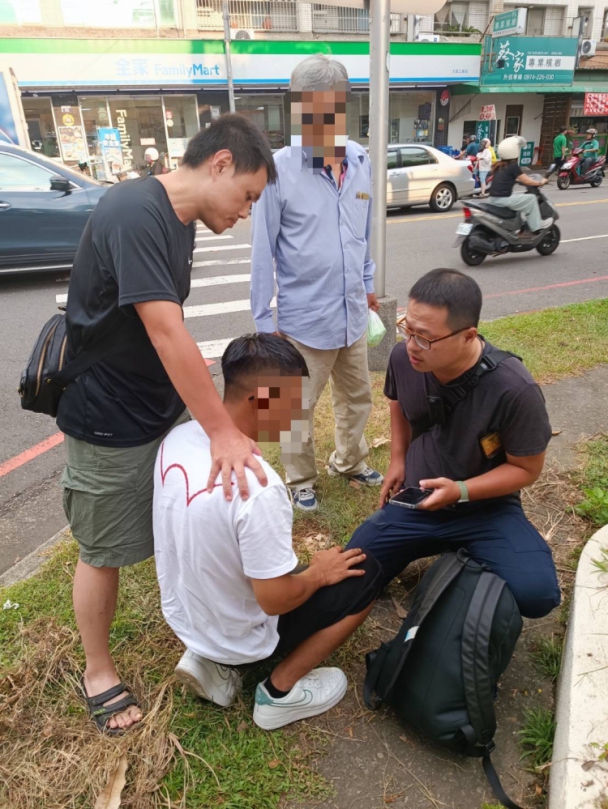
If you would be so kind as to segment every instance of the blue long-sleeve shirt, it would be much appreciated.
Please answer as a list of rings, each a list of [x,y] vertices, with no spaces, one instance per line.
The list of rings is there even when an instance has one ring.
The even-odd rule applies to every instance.
[[[361,338],[367,326],[368,313],[367,294],[373,292],[374,262],[370,258],[371,194],[371,164],[363,147],[348,140],[346,152],[348,167],[340,189],[326,173],[314,173],[307,166],[305,152],[287,147],[274,154],[279,178],[276,183],[266,187],[259,201],[252,208],[251,307],[257,330],[261,332],[279,331],[312,348],[331,349],[349,346]],[[277,326],[269,305],[274,295],[274,270],[277,284]]]

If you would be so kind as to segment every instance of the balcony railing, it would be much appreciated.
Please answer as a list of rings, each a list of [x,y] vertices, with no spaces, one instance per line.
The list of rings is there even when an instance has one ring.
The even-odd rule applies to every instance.
[[[231,28],[277,31],[298,31],[297,2],[285,0],[230,0],[229,6]],[[222,0],[197,0],[197,17],[199,30],[223,31]]]
[[[298,3],[291,0],[230,0],[229,5],[231,27],[259,31],[295,32],[301,30],[298,21]],[[312,4],[312,31],[316,33],[326,33],[363,34],[369,32],[369,11],[360,9]],[[222,4],[221,0],[197,0],[198,30],[223,31]],[[401,15],[391,13],[391,33],[401,33]]]

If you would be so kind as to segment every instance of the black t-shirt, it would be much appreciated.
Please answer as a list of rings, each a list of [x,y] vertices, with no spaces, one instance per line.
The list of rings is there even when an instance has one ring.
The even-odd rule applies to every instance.
[[[161,183],[152,177],[115,184],[99,201],[84,230],[71,273],[66,314],[68,342],[67,360],[121,326],[124,335],[122,347],[94,365],[66,389],[60,401],[57,425],[66,434],[93,444],[118,447],[138,446],[150,442],[164,433],[185,409],[168,376],[133,305],[148,301],[170,301],[182,305],[190,290],[190,278],[196,224],[184,225],[178,218]]]
[[[493,172],[492,181],[489,192],[491,197],[508,197],[512,195],[514,186],[518,177],[522,174],[521,167],[516,163],[511,163]]]
[[[445,425],[435,425],[412,442],[406,457],[406,486],[418,486],[421,480],[441,477],[463,481],[490,471],[506,461],[506,454],[523,457],[541,454],[547,448],[552,432],[542,392],[522,362],[514,357],[502,361],[494,370],[483,375],[476,386],[454,408]],[[406,343],[396,344],[390,356],[384,392],[389,399],[397,401],[405,418],[412,424],[429,414],[427,396],[432,395],[441,396],[442,386],[430,372],[419,372],[412,367],[406,349]],[[462,504],[458,508],[476,508],[486,506],[491,502],[520,502],[519,493],[504,497]],[[485,343],[483,355],[490,350],[491,344]]]

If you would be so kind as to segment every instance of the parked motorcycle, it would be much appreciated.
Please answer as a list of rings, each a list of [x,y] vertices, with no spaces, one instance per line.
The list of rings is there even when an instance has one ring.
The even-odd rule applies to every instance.
[[[598,187],[602,184],[605,173],[605,164],[606,160],[605,156],[598,157],[589,167],[585,173],[581,175],[582,152],[582,148],[575,148],[571,155],[562,165],[558,174],[557,181],[557,185],[560,190],[565,190],[569,188],[571,184],[590,184],[593,188]]]
[[[463,207],[465,221],[459,225],[456,231],[457,237],[455,247],[460,246],[462,259],[468,266],[478,266],[490,255],[494,256],[535,250],[543,256],[552,254],[558,247],[561,236],[559,228],[554,224],[538,233],[529,232],[521,213],[506,208],[492,205],[491,201],[467,200]],[[527,193],[535,194],[538,198],[542,219],[552,218],[556,221],[559,217],[558,212],[539,187],[527,186]]]

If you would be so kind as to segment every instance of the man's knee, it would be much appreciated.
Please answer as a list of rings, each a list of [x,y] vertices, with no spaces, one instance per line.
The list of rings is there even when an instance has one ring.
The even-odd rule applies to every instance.
[[[536,574],[532,572],[525,578],[516,579],[507,584],[513,595],[523,617],[533,619],[543,618],[561,603],[561,594],[553,566],[551,561],[551,570],[546,569]]]

